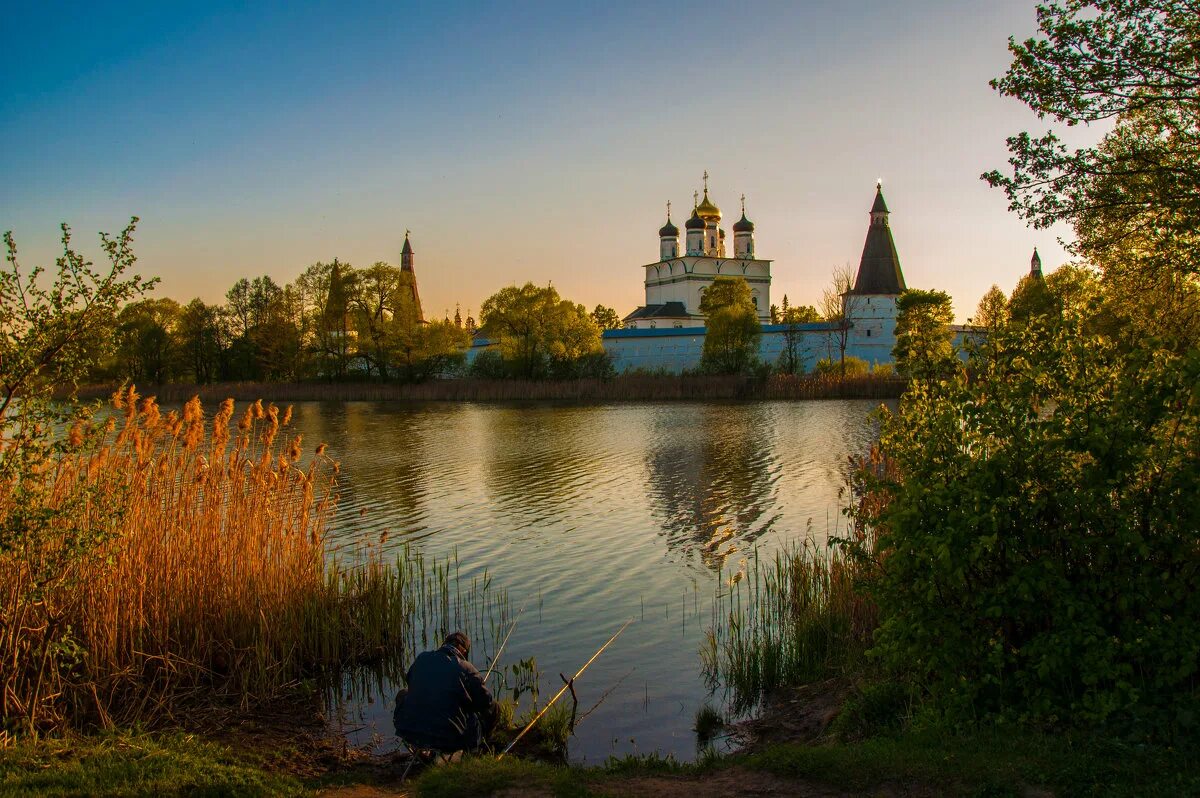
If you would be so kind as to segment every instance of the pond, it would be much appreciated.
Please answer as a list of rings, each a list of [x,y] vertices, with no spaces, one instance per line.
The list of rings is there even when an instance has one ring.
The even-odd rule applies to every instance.
[[[603,405],[402,404],[318,402],[296,404],[293,423],[310,448],[323,440],[340,466],[338,507],[329,531],[330,544],[344,555],[367,541],[393,549],[409,544],[429,559],[456,555],[464,576],[487,569],[495,585],[507,590],[512,608],[524,608],[500,661],[502,670],[533,656],[540,672],[542,702],[561,687],[560,673],[573,674],[627,619],[634,621],[576,684],[581,713],[605,698],[579,725],[569,747],[572,761],[595,763],[611,755],[657,752],[688,760],[696,756],[695,714],[705,702],[721,707],[724,696],[706,685],[698,652],[713,618],[713,598],[755,555],[808,536],[819,541],[842,526],[839,497],[851,456],[865,453],[876,435],[872,400],[732,403],[650,403]],[[341,724],[353,745],[375,741],[381,752],[395,747],[390,719],[395,685],[355,681],[342,695]],[[493,649],[471,652],[481,671]]]

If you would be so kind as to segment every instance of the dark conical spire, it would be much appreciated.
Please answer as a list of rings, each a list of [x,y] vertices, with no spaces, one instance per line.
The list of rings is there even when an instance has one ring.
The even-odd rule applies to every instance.
[[[402,249],[402,255],[411,255],[413,252],[409,239],[409,231],[406,230],[405,238]]]
[[[877,183],[877,191],[870,213],[870,223],[854,288],[850,294],[897,295],[904,291],[906,286],[888,220],[888,210],[882,194],[881,183]]]
[[[1035,246],[1031,260],[1030,275],[1037,278],[1042,278],[1042,265],[1040,257]]]
[[[882,186],[881,181],[877,181],[877,191],[873,205],[871,209],[871,213],[889,213],[887,206],[882,193]]]

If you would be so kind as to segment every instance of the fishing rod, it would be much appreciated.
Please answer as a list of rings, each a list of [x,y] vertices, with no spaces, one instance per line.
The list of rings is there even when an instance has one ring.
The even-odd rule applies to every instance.
[[[546,705],[529,723],[506,747],[497,757],[497,761],[503,758],[537,722],[564,693],[571,687],[573,683],[627,627],[634,620],[630,618],[608,639],[576,673],[571,679],[567,680],[564,685]]]
[[[511,625],[509,630],[496,653],[492,656],[492,661],[482,680],[485,685],[487,681],[494,669],[508,641],[527,605],[528,601],[526,601],[518,612]]]

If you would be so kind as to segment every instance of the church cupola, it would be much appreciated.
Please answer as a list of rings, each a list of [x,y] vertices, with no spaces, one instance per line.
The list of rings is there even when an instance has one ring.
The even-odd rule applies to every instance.
[[[742,208],[742,216],[733,226],[734,238],[734,257],[754,258],[754,244],[753,240],[754,224],[745,215],[745,194],[741,196]]]
[[[711,256],[720,256],[721,243],[719,239],[721,233],[719,226],[722,216],[720,209],[709,198],[707,185],[708,177],[707,171],[703,173],[704,188],[703,199],[696,205],[695,214],[705,222],[705,230],[703,238],[703,253]]]
[[[697,207],[694,207],[692,216],[685,222],[686,236],[686,254],[696,256],[704,254],[705,222],[698,214]]]
[[[671,204],[668,200],[667,207],[667,220],[665,225],[659,230],[660,244],[660,260],[668,260],[679,256],[679,230],[672,222],[670,216],[670,208]]]
[[[1031,260],[1030,272],[1030,276],[1036,279],[1042,279],[1043,275],[1042,270],[1042,265],[1040,257],[1035,246]]]

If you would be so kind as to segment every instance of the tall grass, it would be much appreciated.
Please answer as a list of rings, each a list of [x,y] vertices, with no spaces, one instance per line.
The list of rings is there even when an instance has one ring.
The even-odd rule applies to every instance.
[[[723,686],[729,694],[730,706],[736,714],[751,708],[779,687],[804,684],[844,673],[859,666],[877,622],[877,611],[871,600],[855,589],[858,564],[836,548],[820,549],[810,541],[789,546],[765,561],[755,552],[742,578],[728,579],[728,589],[720,591],[713,604],[713,620],[701,651],[705,675],[712,687]]]
[[[140,399],[132,387],[113,395],[113,415],[86,417],[65,432],[62,453],[22,479],[42,481],[45,508],[17,507],[15,486],[0,484],[0,514],[9,544],[0,548],[0,744],[8,733],[34,734],[67,726],[98,727],[177,721],[181,712],[216,704],[246,707],[287,694],[299,681],[356,664],[399,661],[423,640],[461,625],[491,631],[507,623],[507,598],[483,573],[464,588],[456,561],[429,563],[407,548],[393,565],[382,561],[382,545],[368,547],[347,563],[326,557],[325,530],[336,492],[331,489],[338,468],[321,446],[303,463],[300,437],[286,435],[291,413],[255,401],[238,414],[228,398],[208,420],[199,399],[191,399],[180,412],[162,413],[154,398]],[[69,506],[73,522],[41,528],[27,522],[31,512],[52,513]]]
[[[836,375],[773,375],[765,379],[741,376],[654,375],[631,374],[608,380],[592,379],[545,381],[467,379],[435,380],[418,384],[399,384],[374,382],[336,383],[271,383],[270,392],[280,401],[510,401],[533,400],[578,401],[636,401],[857,398],[881,399],[899,397],[906,383],[901,377],[874,374],[840,377]],[[182,401],[197,395],[208,402],[231,396],[237,399],[253,399],[264,391],[263,383],[223,383],[211,385],[170,384],[156,387],[156,394],[164,401]],[[111,386],[92,386],[83,390],[82,395],[97,398],[111,392]]]

